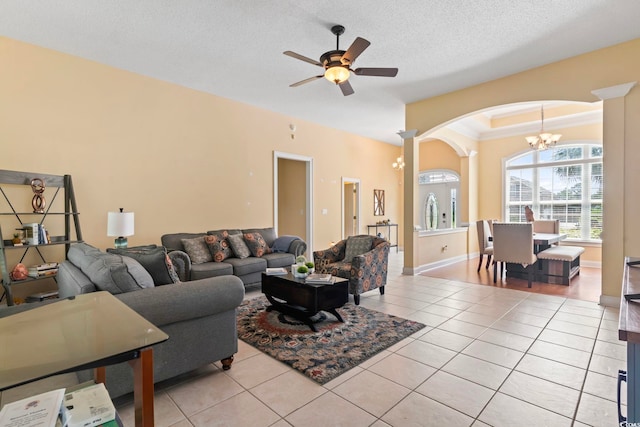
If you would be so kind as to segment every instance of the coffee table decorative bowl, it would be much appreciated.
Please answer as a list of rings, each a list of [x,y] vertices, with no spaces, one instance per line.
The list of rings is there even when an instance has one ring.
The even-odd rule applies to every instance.
[[[338,321],[344,322],[342,318],[336,309],[342,307],[348,300],[348,280],[336,277],[329,283],[306,283],[304,278],[297,278],[291,272],[286,275],[270,276],[262,273],[262,291],[271,304],[266,310],[276,310],[294,317],[304,322],[316,333],[316,329],[311,318],[320,311],[326,311],[335,316]]]

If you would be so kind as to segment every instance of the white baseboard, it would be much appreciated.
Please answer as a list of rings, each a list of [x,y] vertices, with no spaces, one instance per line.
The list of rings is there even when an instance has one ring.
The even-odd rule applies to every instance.
[[[403,268],[403,275],[417,275],[430,270],[433,269],[442,267],[468,260],[470,258],[466,255],[461,255],[456,257],[450,258],[432,263],[421,265],[417,267],[413,268]]]
[[[599,299],[599,304],[604,306],[611,307],[620,307],[620,297],[611,296],[605,295],[601,295]]]
[[[474,252],[467,255],[461,255],[456,257],[450,258],[432,263],[421,265],[417,267],[411,268],[404,267],[402,274],[405,275],[416,275],[434,269],[450,265],[458,262],[465,261],[479,257],[479,252]],[[589,261],[581,260],[581,266],[592,268],[601,268],[601,262],[595,261]],[[614,306],[611,304],[602,304],[609,306]],[[619,306],[619,300],[616,306]]]
[[[590,261],[580,259],[580,265],[585,267],[592,268],[596,268],[601,269],[601,262],[595,261]]]

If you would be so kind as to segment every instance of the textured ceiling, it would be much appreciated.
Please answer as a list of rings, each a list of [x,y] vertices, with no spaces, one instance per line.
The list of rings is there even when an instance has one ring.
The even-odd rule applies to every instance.
[[[317,123],[390,143],[399,143],[398,130],[404,128],[404,104],[494,79],[597,49],[640,37],[640,0],[400,0],[395,2],[363,0],[275,0],[269,1],[247,0],[1,0],[0,5],[0,35],[31,43]],[[331,83],[323,79],[290,89],[290,84],[318,74],[322,69],[281,54],[287,49],[317,60],[323,52],[335,49],[335,37],[329,30],[335,23],[347,27],[339,48],[346,49],[358,35],[372,43],[355,62],[355,67],[399,67],[396,78],[352,76],[350,80],[356,94],[346,97]]]

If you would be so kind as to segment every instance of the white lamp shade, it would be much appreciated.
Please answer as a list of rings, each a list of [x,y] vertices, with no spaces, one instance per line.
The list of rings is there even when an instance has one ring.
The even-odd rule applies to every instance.
[[[134,212],[108,212],[107,236],[118,237],[125,237],[134,235]]]

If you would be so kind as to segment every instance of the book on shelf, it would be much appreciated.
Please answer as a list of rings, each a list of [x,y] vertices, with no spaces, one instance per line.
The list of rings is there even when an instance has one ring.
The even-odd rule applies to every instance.
[[[284,275],[288,274],[288,271],[284,268],[281,267],[277,268],[267,268],[265,272],[268,275]]]
[[[29,270],[34,269],[32,270],[39,271],[52,269],[58,267],[58,263],[56,262],[48,262],[46,263],[40,264],[29,267]]]
[[[49,263],[45,263],[33,266],[28,267],[28,276],[34,278],[52,276],[58,273],[58,262],[49,262]]]
[[[42,224],[36,223],[23,223],[23,228],[25,235],[25,243],[29,245],[34,245],[47,244],[51,243],[51,239],[49,233]]]
[[[313,274],[308,275],[306,279],[306,283],[314,283],[318,284],[329,283],[333,283],[333,278],[331,274],[315,273],[311,273]]]
[[[59,269],[55,268],[53,269],[38,271],[28,270],[28,276],[32,278],[39,278],[44,277],[55,276],[58,272],[58,270]]]
[[[40,394],[17,401],[5,404],[0,413],[0,427],[55,427],[60,415],[64,419],[63,401],[65,389],[63,388]]]
[[[25,243],[28,245],[38,245],[39,237],[39,223],[23,223],[23,228],[25,235]]]

